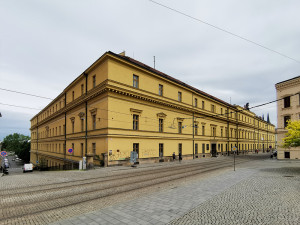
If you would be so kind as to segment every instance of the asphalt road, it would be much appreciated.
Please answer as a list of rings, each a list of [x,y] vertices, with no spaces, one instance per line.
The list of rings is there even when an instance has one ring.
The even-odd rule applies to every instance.
[[[18,161],[14,160],[14,161],[12,160],[16,158],[15,156],[7,156],[9,164],[9,168],[8,169],[9,175],[22,174],[23,172],[22,168],[24,163],[23,162],[22,160],[16,160]]]

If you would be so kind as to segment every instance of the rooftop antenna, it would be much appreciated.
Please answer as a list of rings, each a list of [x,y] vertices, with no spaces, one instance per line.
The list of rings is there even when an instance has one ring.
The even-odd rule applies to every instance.
[[[154,70],[155,68],[155,56],[153,56],[154,58]]]

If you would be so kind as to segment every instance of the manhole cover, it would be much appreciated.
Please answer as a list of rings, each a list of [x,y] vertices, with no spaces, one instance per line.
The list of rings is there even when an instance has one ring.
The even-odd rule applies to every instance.
[[[287,176],[282,176],[285,177],[293,177],[295,176],[285,175]]]

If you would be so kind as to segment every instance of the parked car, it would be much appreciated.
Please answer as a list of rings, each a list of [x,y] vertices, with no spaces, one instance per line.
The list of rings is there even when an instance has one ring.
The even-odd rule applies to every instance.
[[[28,172],[32,172],[33,170],[33,164],[31,163],[27,164],[24,164],[23,169],[23,173]]]

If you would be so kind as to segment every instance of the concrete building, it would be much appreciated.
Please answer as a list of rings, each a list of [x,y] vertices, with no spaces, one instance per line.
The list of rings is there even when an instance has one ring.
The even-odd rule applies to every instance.
[[[131,151],[137,151],[139,163],[164,161],[170,160],[174,151],[177,157],[180,151],[185,159],[215,156],[219,154],[226,154],[236,145],[241,154],[256,149],[264,150],[275,147],[275,127],[243,107],[232,105],[127,56],[110,52],[106,52],[80,75],[58,96],[54,100],[35,116],[31,120],[31,159],[32,163],[44,161],[48,166],[53,167],[76,163],[85,156],[89,164],[100,164],[111,165],[128,163]],[[72,153],[68,153],[68,149],[73,149]]]
[[[285,128],[287,125],[289,120],[294,121],[300,119],[300,75],[291,79],[280,82],[275,85],[277,94],[277,99],[283,99],[277,102],[277,119],[278,127],[277,131],[278,137],[278,159],[300,159],[300,147],[286,149],[281,147],[282,145],[282,140],[287,132]]]

